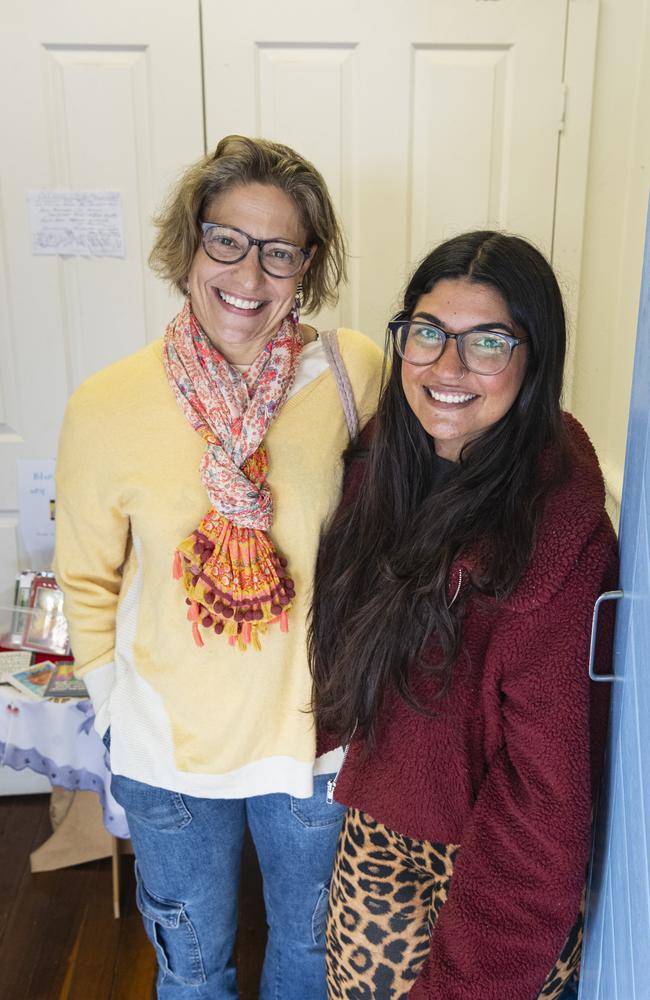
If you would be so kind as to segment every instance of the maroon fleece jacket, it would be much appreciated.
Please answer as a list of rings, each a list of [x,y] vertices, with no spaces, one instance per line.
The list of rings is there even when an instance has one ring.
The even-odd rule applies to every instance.
[[[387,696],[381,715],[377,752],[362,754],[361,740],[354,739],[337,780],[336,798],[345,805],[360,809],[395,831],[415,838],[460,845],[449,895],[436,924],[427,961],[408,995],[411,1000],[533,1000],[548,976],[577,917],[589,854],[593,791],[601,761],[606,729],[608,685],[591,683],[587,674],[592,611],[599,593],[616,585],[616,537],[604,507],[604,484],[593,447],[580,424],[566,414],[572,459],[569,480],[549,494],[529,567],[510,599],[498,602],[478,598],[471,590],[471,557],[453,566],[448,587],[451,600],[460,586],[467,601],[463,652],[456,664],[451,690],[443,700],[435,700],[436,679],[419,674],[414,688],[435,713],[433,718],[417,714],[395,694]],[[601,624],[597,668],[608,671],[611,645],[611,614]],[[348,470],[344,502],[349,502],[363,484],[365,462],[357,459]],[[552,486],[554,473],[553,451],[544,456],[542,474]],[[423,654],[425,660],[437,654],[433,639]]]

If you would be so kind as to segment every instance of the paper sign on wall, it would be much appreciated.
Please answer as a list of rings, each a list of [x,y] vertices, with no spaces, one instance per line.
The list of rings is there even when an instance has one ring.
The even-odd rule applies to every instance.
[[[38,255],[96,256],[124,258],[123,219],[121,196],[118,191],[70,191],[37,190],[28,192],[32,238],[32,253]]]
[[[53,558],[55,529],[55,483],[54,479],[55,463],[53,459],[47,460],[17,460],[18,478],[19,524],[20,537],[29,561],[29,568],[36,570],[49,569]]]

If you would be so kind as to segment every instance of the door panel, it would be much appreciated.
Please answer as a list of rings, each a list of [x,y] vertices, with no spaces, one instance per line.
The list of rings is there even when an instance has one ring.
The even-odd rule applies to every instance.
[[[0,87],[3,94],[21,97],[0,101],[0,130],[3,137],[0,187],[0,604],[12,598],[12,580],[23,559],[16,537],[16,458],[53,458],[66,399],[84,377],[160,335],[175,309],[175,302],[145,266],[152,240],[151,217],[179,169],[203,153],[202,91],[198,0],[170,0],[162,5],[153,0],[95,5],[78,0],[26,0],[6,6],[0,38]],[[123,201],[125,259],[32,256],[27,194],[32,189],[118,190]]]
[[[249,4],[230,9],[226,45],[221,0],[204,0],[202,7],[205,62],[207,145],[211,149],[222,135],[235,131],[267,136],[291,144],[321,168],[334,196],[349,238],[351,279],[338,307],[317,317],[320,326],[354,325],[380,340],[411,265],[433,243],[465,228],[496,226],[523,233],[551,252],[567,0],[494,2],[471,0],[405,0],[401,4],[338,0],[310,8],[310,18],[298,17],[292,0]]]
[[[650,220],[649,216],[629,423],[620,530],[622,599],[617,612],[613,692],[608,749],[590,883],[580,995],[581,1000],[646,1000],[650,981],[650,679],[647,654],[650,649],[650,259]]]

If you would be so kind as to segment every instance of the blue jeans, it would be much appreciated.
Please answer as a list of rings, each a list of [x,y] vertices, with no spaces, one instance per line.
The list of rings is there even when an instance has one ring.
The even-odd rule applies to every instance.
[[[158,1000],[235,1000],[238,996],[233,956],[237,924],[237,907],[241,851],[246,823],[250,829],[262,871],[268,935],[259,1000],[326,1000],[324,941],[329,887],[336,845],[344,810],[339,804],[326,804],[326,775],[315,777],[312,799],[296,799],[284,794],[270,794],[241,800],[197,798],[160,789],[115,774],[112,779],[112,794],[125,809],[136,859],[137,902],[158,958]]]

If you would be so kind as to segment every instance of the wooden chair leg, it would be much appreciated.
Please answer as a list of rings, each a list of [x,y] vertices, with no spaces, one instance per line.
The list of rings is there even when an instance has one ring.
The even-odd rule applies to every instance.
[[[113,911],[115,920],[120,918],[120,872],[119,867],[120,859],[119,842],[116,837],[112,837],[111,865],[112,870]]]

